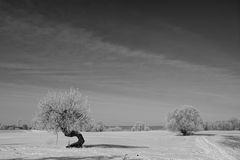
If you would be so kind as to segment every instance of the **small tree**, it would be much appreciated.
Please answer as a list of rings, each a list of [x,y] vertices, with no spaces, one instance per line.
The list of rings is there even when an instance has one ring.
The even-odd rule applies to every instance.
[[[184,135],[188,135],[195,131],[201,130],[203,126],[203,122],[198,111],[194,108],[191,106],[185,106],[181,109],[176,109],[174,112],[170,113],[169,114],[167,120],[167,128],[172,131],[179,131]]]
[[[239,120],[236,118],[232,118],[229,120],[232,125],[232,129],[235,130],[240,128],[238,128],[239,126]]]
[[[82,131],[86,125],[90,122],[89,109],[89,105],[86,97],[81,94],[78,89],[72,89],[63,92],[50,92],[40,101],[39,106],[39,111],[36,116],[34,121],[37,126],[37,128],[49,130],[49,131],[53,131],[57,134],[58,131],[62,131],[66,137],[72,137],[76,136],[78,138],[78,142],[71,144],[66,147],[82,147],[82,145],[85,141],[80,131]]]
[[[145,123],[141,122],[136,122],[131,129],[131,131],[149,131],[150,129]]]

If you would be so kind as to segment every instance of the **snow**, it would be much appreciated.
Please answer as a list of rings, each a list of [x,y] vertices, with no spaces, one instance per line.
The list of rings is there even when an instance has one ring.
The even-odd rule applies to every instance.
[[[166,131],[120,132],[84,132],[82,133],[85,139],[85,147],[80,149],[75,148],[69,149],[65,148],[65,146],[77,140],[76,138],[69,138],[60,133],[58,143],[56,146],[56,135],[48,132],[34,130],[36,131],[18,132],[0,132],[0,159],[17,159],[15,158],[23,159],[52,160],[74,159],[89,160],[109,160],[107,159],[116,160],[195,160],[236,160],[239,158],[233,155],[240,150],[231,150],[217,143],[221,140],[221,135],[225,135],[227,134],[240,136],[240,132],[221,132],[217,131],[213,132],[202,132],[197,136],[179,136],[174,133]],[[207,136],[212,134],[215,136]]]

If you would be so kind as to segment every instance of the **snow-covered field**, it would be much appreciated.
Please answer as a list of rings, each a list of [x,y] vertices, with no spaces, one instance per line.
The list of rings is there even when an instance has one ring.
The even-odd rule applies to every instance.
[[[174,133],[166,131],[133,132],[97,132],[93,133],[87,132],[83,132],[86,141],[84,148],[78,149],[74,148],[70,149],[64,148],[68,144],[77,140],[74,138],[68,138],[59,133],[58,143],[56,146],[56,135],[47,132],[41,131],[0,131],[0,160],[11,159],[26,159],[49,160],[62,160],[66,159],[81,160],[109,160],[107,159],[116,160],[195,160],[236,160],[240,159],[240,153],[239,142],[235,141],[233,138],[226,142],[226,137],[235,137],[240,138],[240,131],[234,131],[225,132],[221,131],[215,131],[201,132],[193,136],[178,136]],[[225,145],[231,143],[235,145]]]

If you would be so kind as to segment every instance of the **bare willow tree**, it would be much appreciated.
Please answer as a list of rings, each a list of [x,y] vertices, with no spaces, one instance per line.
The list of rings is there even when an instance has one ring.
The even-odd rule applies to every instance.
[[[192,133],[193,131],[197,131],[203,129],[203,122],[198,110],[191,106],[183,106],[183,108],[179,109],[177,109],[169,114],[167,120],[167,128],[172,131],[179,131],[184,135],[188,135]]]
[[[39,110],[34,120],[34,121],[38,128],[44,129],[55,132],[62,131],[66,137],[72,137],[76,136],[79,140],[77,142],[66,146],[67,148],[71,147],[75,147],[80,148],[85,141],[80,131],[84,130],[84,128],[88,125],[91,120],[89,113],[89,105],[87,97],[83,96],[78,89],[72,88],[68,90],[63,92],[49,92],[39,103]]]

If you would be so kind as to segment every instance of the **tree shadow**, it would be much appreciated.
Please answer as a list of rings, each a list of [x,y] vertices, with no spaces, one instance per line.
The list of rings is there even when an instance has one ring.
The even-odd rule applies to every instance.
[[[207,134],[209,133],[204,134],[196,133],[192,133],[194,134],[185,135],[179,134],[175,136],[179,136],[185,137],[192,136],[215,136],[217,134],[209,134],[211,133]]]
[[[224,138],[224,140],[220,142],[222,144],[233,149],[235,149],[240,148],[240,136],[223,136]]]
[[[93,144],[91,145],[85,145],[82,147],[87,148],[91,148],[95,147],[102,148],[150,148],[146,146],[135,146],[123,145],[109,144]]]
[[[123,156],[87,156],[85,157],[48,157],[38,158],[34,159],[34,158],[31,160],[110,160],[115,158],[119,158]],[[24,158],[17,158],[15,159],[0,159],[1,160],[24,160]]]
[[[189,136],[215,136],[217,134],[204,133],[195,133],[191,135]]]

